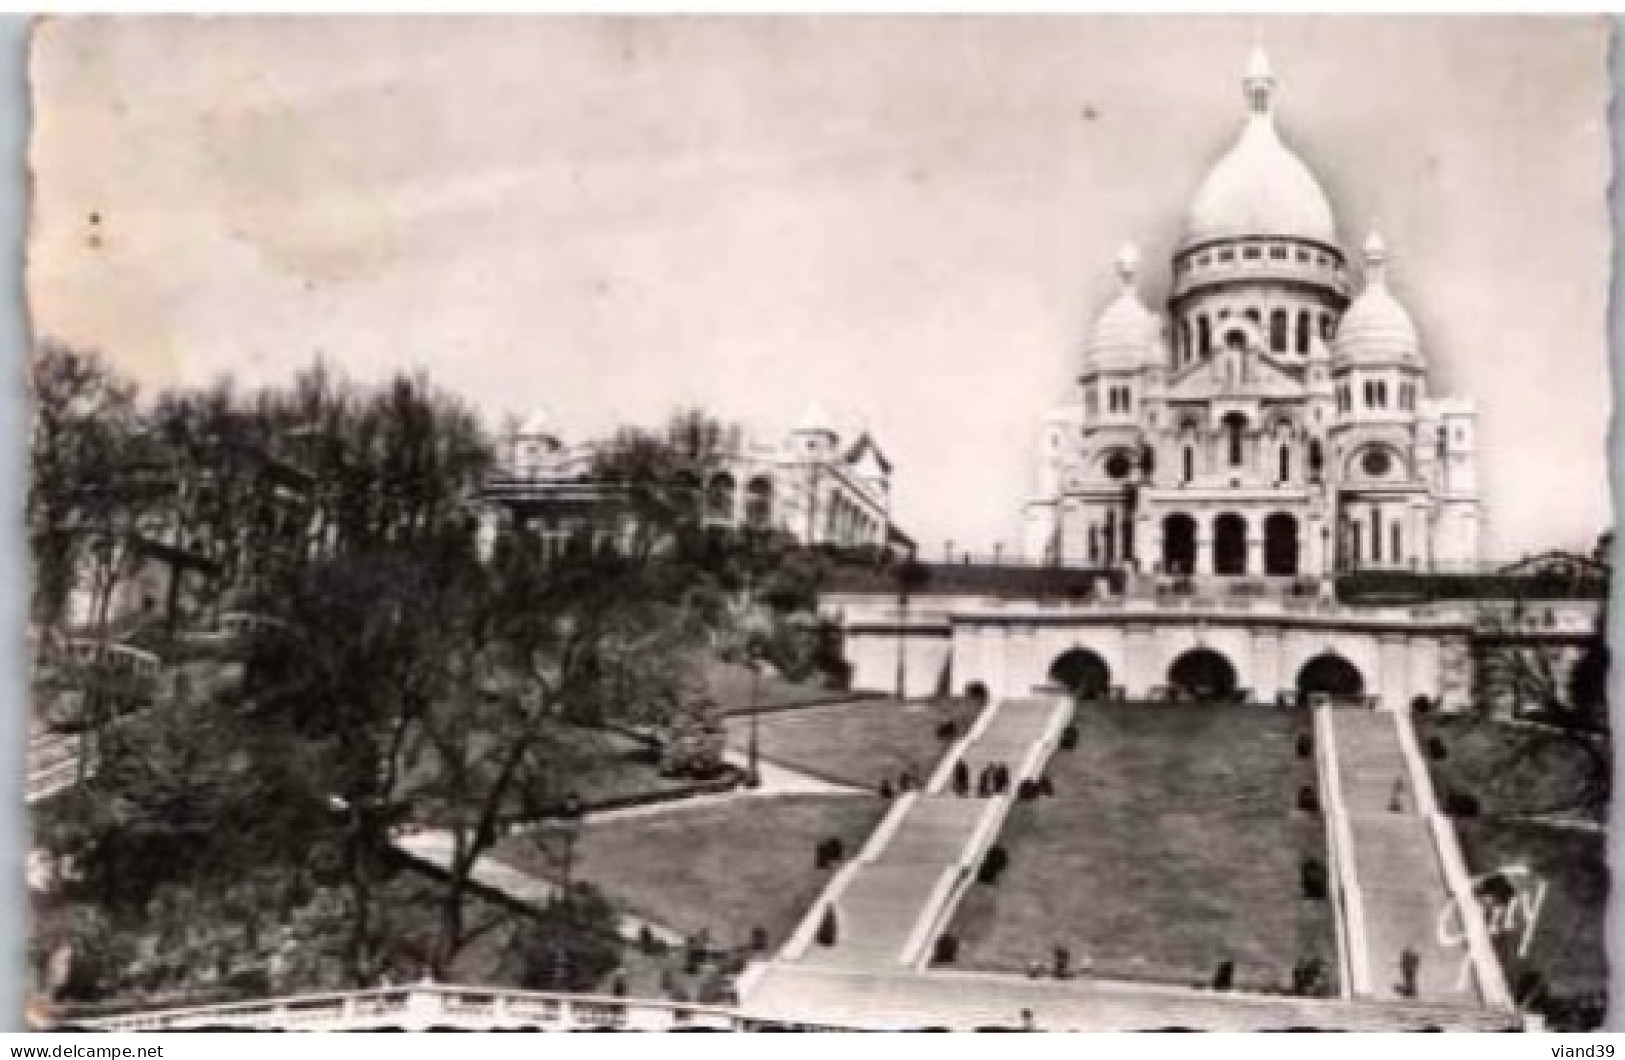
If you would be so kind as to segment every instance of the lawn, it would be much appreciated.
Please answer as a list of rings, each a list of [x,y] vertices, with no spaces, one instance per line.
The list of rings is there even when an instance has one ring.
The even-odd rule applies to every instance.
[[[1280,990],[1290,987],[1294,966],[1305,957],[1319,958],[1333,983],[1338,970],[1331,904],[1300,897],[1300,859],[1327,857],[1321,819],[1295,810],[1298,787],[1315,781],[1314,759],[1295,757],[1296,736],[1311,727],[1308,714],[1273,707],[1151,704],[1094,704],[1079,706],[1077,750],[1057,752],[1047,768],[1056,792],[1049,798],[1017,803],[1001,835],[1010,866],[996,885],[972,885],[948,930],[958,937],[960,966],[1021,973],[1036,961],[1048,968],[1054,946],[1066,946],[1074,968],[1086,966],[1093,975],[1207,985],[1222,962],[1232,961],[1237,989]]]
[[[951,743],[936,735],[943,722],[952,722],[955,734],[965,732],[981,710],[965,698],[910,703],[892,699],[875,699],[765,713],[756,716],[760,754],[767,760],[823,779],[873,790],[885,779],[895,780],[903,771],[912,771],[919,782],[924,783]],[[752,718],[737,716],[727,719],[728,743],[743,752],[749,747]]]
[[[751,797],[585,824],[573,854],[575,879],[592,882],[629,911],[692,937],[704,931],[716,947],[748,946],[753,928],[761,927],[774,949],[787,938],[834,871],[814,869],[814,846],[825,837],[840,837],[849,856],[855,854],[882,816],[888,804],[868,795],[798,795]],[[558,874],[558,859],[539,848],[534,840],[521,834],[501,842],[495,856],[522,870],[544,876]]]
[[[1531,871],[1517,886],[1540,905],[1532,923],[1522,912],[1505,923],[1506,930],[1497,932],[1497,948],[1515,991],[1528,973],[1539,974],[1550,996],[1564,1006],[1580,1000],[1601,1005],[1609,989],[1605,922],[1609,882],[1605,834],[1499,819],[1457,820],[1456,827],[1469,868],[1477,876],[1521,865]]]
[[[1443,758],[1428,752],[1430,774],[1440,797],[1452,790],[1473,796],[1484,816],[1535,815],[1576,812],[1595,820],[1598,814],[1584,810],[1582,778],[1588,755],[1569,738],[1534,725],[1521,725],[1463,715],[1416,717],[1417,737],[1426,752],[1435,737],[1446,751]]]
[[[747,666],[709,657],[700,666],[706,693],[725,714],[756,707],[765,708],[789,707],[849,699],[861,694],[829,687],[820,681],[792,682],[776,676],[755,673]]]
[[[658,768],[658,755],[644,742],[624,734],[580,727],[562,727],[546,736],[547,760],[558,764],[558,774],[568,778],[567,787],[587,809],[639,796],[681,792],[694,787],[693,779],[662,776]],[[401,783],[402,794],[417,801],[419,820],[432,821],[436,815],[436,800],[449,794],[434,783],[439,770],[433,753],[425,752],[408,771]],[[516,789],[505,812],[527,817],[527,803],[555,807],[563,801],[564,791],[526,793]]]
[[[1601,1019],[1607,992],[1606,914],[1609,885],[1605,832],[1518,819],[1558,813],[1576,805],[1584,752],[1540,729],[1461,717],[1417,718],[1418,734],[1426,746],[1436,739],[1445,751],[1442,758],[1429,753],[1429,766],[1437,791],[1471,794],[1479,805],[1479,815],[1453,821],[1470,871],[1478,877],[1521,865],[1531,871],[1513,880],[1527,902],[1540,901],[1532,927],[1523,911],[1503,924],[1495,939],[1511,986],[1518,992],[1537,974],[1548,996],[1533,1006],[1547,1014],[1554,1029],[1589,1030]],[[1581,821],[1596,814],[1574,813]]]

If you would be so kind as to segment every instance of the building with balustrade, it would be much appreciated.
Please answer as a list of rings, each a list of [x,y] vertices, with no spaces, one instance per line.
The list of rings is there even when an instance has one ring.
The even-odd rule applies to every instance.
[[[1032,561],[1188,575],[1292,577],[1352,569],[1412,569],[1465,564],[1477,558],[1479,513],[1474,406],[1467,400],[1432,393],[1427,353],[1411,316],[1389,287],[1390,256],[1379,234],[1367,238],[1357,275],[1340,239],[1332,206],[1314,174],[1283,140],[1276,118],[1277,82],[1262,50],[1254,50],[1242,82],[1246,113],[1238,140],[1207,174],[1190,203],[1171,265],[1171,287],[1161,312],[1147,307],[1139,290],[1142,262],[1130,246],[1116,260],[1121,287],[1085,339],[1070,394],[1043,419],[1036,490],[1024,509],[1024,548]]]
[[[705,525],[774,531],[805,545],[828,545],[842,548],[913,551],[913,541],[892,521],[892,464],[868,430],[841,431],[816,403],[789,432],[776,437],[756,438],[738,429],[725,430],[716,451],[695,468],[675,471],[678,494],[691,497]],[[486,537],[494,535],[501,517],[529,522],[546,544],[560,542],[586,526],[601,528],[607,511],[613,506],[618,487],[598,474],[598,456],[606,442],[567,443],[547,415],[538,412],[501,440],[498,470],[486,487]]]

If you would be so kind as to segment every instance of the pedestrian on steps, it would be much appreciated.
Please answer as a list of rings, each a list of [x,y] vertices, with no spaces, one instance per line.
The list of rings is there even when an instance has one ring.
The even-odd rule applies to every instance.
[[[965,762],[961,760],[955,763],[952,773],[952,785],[955,796],[968,797],[970,787],[969,770]]]
[[[1400,960],[1401,981],[1398,992],[1403,996],[1409,998],[1416,998],[1418,991],[1418,981],[1420,961],[1419,955],[1410,947],[1406,947],[1401,955]]]

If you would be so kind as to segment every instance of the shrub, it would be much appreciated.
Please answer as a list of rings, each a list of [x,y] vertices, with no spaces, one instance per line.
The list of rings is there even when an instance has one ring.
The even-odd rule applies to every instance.
[[[882,800],[889,801],[894,798],[894,791],[889,777],[881,780],[879,787],[879,796]]]
[[[1225,991],[1232,989],[1234,980],[1234,961],[1227,960],[1220,963],[1215,972],[1211,985],[1214,990]]]
[[[987,852],[980,866],[977,876],[977,882],[984,884],[994,884],[1008,865],[1008,854],[1001,845],[994,844]]]
[[[1478,816],[1480,809],[1479,803],[1475,796],[1467,792],[1456,789],[1452,789],[1446,792],[1443,809],[1446,815],[1453,817],[1469,818]]]
[[[1429,758],[1436,761],[1444,761],[1448,756],[1448,751],[1442,739],[1436,735],[1429,735],[1426,744],[1426,751]]]
[[[951,934],[943,934],[936,939],[933,947],[932,962],[938,964],[954,964],[957,958],[958,942],[957,937]]]
[[[1308,813],[1320,813],[1320,806],[1315,789],[1309,785],[1304,785],[1298,790],[1297,805],[1299,810]]]
[[[1330,984],[1324,963],[1318,957],[1303,957],[1294,967],[1292,974],[1292,993],[1297,996],[1312,997],[1325,996],[1330,993]]]
[[[1302,861],[1300,873],[1303,897],[1310,900],[1324,900],[1327,896],[1328,880],[1326,866],[1319,859],[1309,858]]]
[[[1417,695],[1412,700],[1410,705],[1413,714],[1420,715],[1425,715],[1431,712],[1432,708],[1432,702],[1426,695]]]
[[[1059,741],[1059,749],[1069,751],[1076,749],[1079,737],[1079,733],[1076,725],[1069,724],[1063,729]]]
[[[815,848],[815,868],[819,870],[826,869],[842,860],[844,853],[844,847],[842,841],[837,837],[830,837],[819,841]]]
[[[943,742],[951,742],[956,738],[957,734],[956,726],[952,720],[945,720],[936,728],[936,737]]]
[[[1311,733],[1305,732],[1298,734],[1296,742],[1296,753],[1298,758],[1308,758],[1313,755],[1314,747],[1313,737]]]
[[[838,927],[835,912],[833,906],[827,906],[815,934],[815,941],[820,945],[828,947],[835,945],[838,937]]]
[[[764,952],[768,949],[769,941],[766,929],[760,926],[756,926],[751,929],[749,945],[752,951],[758,953]]]
[[[1071,971],[1071,955],[1069,949],[1062,945],[1057,945],[1052,952],[1052,974],[1057,979],[1065,979],[1070,977]]]

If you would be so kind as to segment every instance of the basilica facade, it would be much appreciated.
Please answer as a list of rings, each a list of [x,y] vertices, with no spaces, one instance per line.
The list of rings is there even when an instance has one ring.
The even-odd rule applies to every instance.
[[[1426,354],[1411,316],[1388,287],[1389,257],[1380,235],[1366,239],[1357,270],[1340,241],[1333,209],[1315,176],[1282,139],[1275,116],[1277,84],[1263,51],[1254,50],[1243,79],[1245,120],[1235,145],[1212,168],[1192,199],[1171,265],[1170,291],[1161,312],[1148,308],[1140,295],[1141,263],[1132,246],[1121,251],[1115,265],[1121,288],[1086,336],[1071,392],[1043,421],[1036,490],[1024,509],[1024,548],[1030,561],[1180,576],[1315,578],[1350,569],[1446,570],[1476,561],[1479,517],[1474,409],[1469,401],[1433,394]]]

